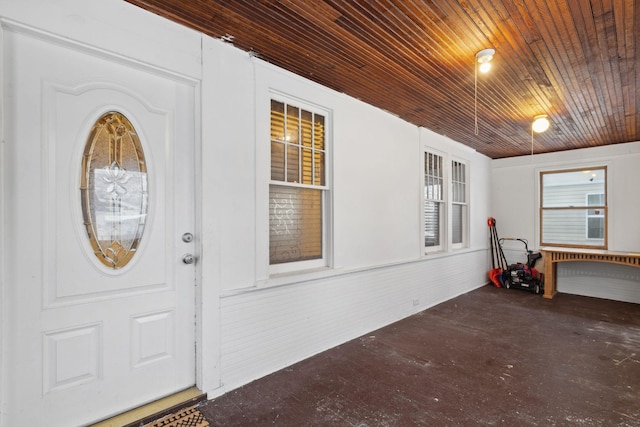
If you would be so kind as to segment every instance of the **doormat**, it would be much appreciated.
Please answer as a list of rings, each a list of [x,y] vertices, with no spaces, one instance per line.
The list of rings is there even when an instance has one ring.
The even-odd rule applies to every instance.
[[[209,424],[201,412],[194,406],[194,407],[187,408],[176,413],[146,425],[145,427],[209,427]]]

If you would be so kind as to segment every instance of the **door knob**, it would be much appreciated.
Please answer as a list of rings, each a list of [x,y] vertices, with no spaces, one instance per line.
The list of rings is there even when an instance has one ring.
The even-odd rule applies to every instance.
[[[195,262],[195,258],[194,255],[190,254],[185,254],[182,259],[183,263],[186,264],[192,264]]]

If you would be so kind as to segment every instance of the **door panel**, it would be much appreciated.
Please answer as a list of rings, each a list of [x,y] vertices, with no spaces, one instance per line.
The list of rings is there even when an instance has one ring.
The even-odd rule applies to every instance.
[[[148,142],[165,140],[165,132],[171,132],[171,117],[168,111],[154,111],[134,97],[117,87],[105,88],[106,84],[93,83],[79,88],[55,87],[48,83],[45,88],[43,101],[45,112],[54,111],[56,115],[49,115],[49,122],[44,134],[52,135],[48,144],[51,162],[48,167],[49,178],[48,211],[57,213],[48,218],[49,246],[45,258],[48,262],[50,280],[47,284],[47,305],[54,305],[81,297],[86,300],[140,291],[148,288],[159,289],[173,286],[173,280],[165,280],[171,276],[176,265],[169,262],[167,250],[176,232],[168,218],[172,218],[172,213],[163,211],[165,206],[174,207],[170,183],[166,185],[164,177],[172,175],[168,169],[172,166],[150,159],[149,176],[149,199],[152,205],[160,208],[150,212],[142,236],[140,246],[129,264],[120,270],[108,270],[93,254],[83,222],[80,200],[80,178],[79,167],[84,146],[91,127],[106,110],[116,110],[138,121],[134,126],[143,144],[143,152],[154,153]],[[158,265],[158,260],[167,260],[162,265]],[[72,183],[75,185],[59,185],[59,183]],[[78,263],[80,258],[85,258],[86,262]],[[105,100],[109,100],[109,105],[105,105]]]
[[[185,242],[180,238],[184,232],[194,233],[194,84],[125,60],[34,33],[5,31],[3,36],[6,181],[8,241],[13,246],[6,256],[7,300],[6,378],[7,382],[5,425],[36,425],[59,426],[79,425],[96,421],[195,384],[194,324],[195,266],[182,263],[182,255],[194,252],[194,241]],[[94,255],[83,219],[80,187],[84,147],[95,121],[109,111],[118,111],[127,117],[137,133],[144,155],[148,187],[147,210],[141,242],[130,262],[120,269],[108,268]],[[114,193],[127,191],[126,176]]]

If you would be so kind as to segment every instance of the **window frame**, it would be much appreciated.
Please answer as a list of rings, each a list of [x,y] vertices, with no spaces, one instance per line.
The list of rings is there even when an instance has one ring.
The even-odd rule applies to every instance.
[[[469,200],[470,194],[469,189],[470,185],[469,172],[469,163],[468,161],[456,158],[450,158],[449,165],[451,169],[451,177],[450,181],[451,191],[451,198],[450,202],[451,206],[450,212],[451,210],[450,220],[451,226],[450,239],[449,239],[452,249],[462,249],[469,246]],[[464,201],[461,202],[453,200],[455,196],[454,185],[456,183],[453,171],[454,163],[464,166],[464,181],[459,183],[464,184]],[[463,206],[461,222],[461,241],[456,243],[453,242],[454,235],[453,230],[454,221],[453,216],[454,212],[453,205]]]
[[[447,183],[448,174],[446,165],[448,164],[444,154],[426,147],[422,151],[423,155],[422,168],[421,204],[422,244],[422,249],[425,254],[445,251],[447,247],[446,242],[448,219],[447,199],[449,190]],[[440,168],[442,175],[431,175],[435,179],[440,179],[442,182],[440,186],[442,194],[440,198],[429,198],[427,195],[427,173],[426,168],[428,155],[437,156],[440,160],[441,165]],[[426,245],[426,203],[430,201],[440,206],[438,230],[439,236],[439,244],[430,246]]]
[[[295,261],[271,264],[268,248],[266,254],[266,262],[269,276],[287,273],[291,273],[330,267],[329,255],[331,246],[331,235],[330,230],[331,220],[329,216],[331,212],[330,203],[332,190],[331,181],[331,143],[332,135],[331,131],[332,115],[331,110],[303,100],[274,91],[269,91],[268,98],[268,109],[267,113],[269,126],[268,140],[270,145],[273,140],[271,136],[271,101],[283,102],[286,106],[290,106],[324,116],[324,157],[323,161],[324,177],[324,184],[320,185],[289,182],[285,175],[285,180],[274,180],[269,172],[267,183],[267,201],[271,203],[270,193],[273,186],[291,187],[305,189],[312,189],[321,191],[322,241],[322,256],[317,259]],[[267,220],[266,241],[267,247],[270,246],[271,238],[270,226]],[[271,148],[267,148],[267,164],[270,171],[272,162]],[[302,128],[298,127],[298,136],[302,132]],[[272,211],[268,206],[267,213]]]
[[[608,166],[605,164],[594,165],[581,167],[572,167],[564,169],[540,170],[538,174],[539,186],[539,194],[538,201],[539,213],[538,217],[539,231],[540,246],[592,249],[608,250],[608,228],[609,208],[608,197],[610,183],[608,175]],[[584,206],[577,206],[569,204],[565,206],[544,206],[544,175],[581,172],[586,173],[591,173],[596,170],[603,171],[604,204],[591,206],[587,204],[588,200],[588,194],[597,194],[592,192],[585,192],[585,201]],[[584,244],[549,241],[545,241],[544,236],[544,213],[552,211],[584,211],[585,225]],[[603,209],[604,223],[604,237],[601,239],[588,238],[588,221],[587,216],[589,211],[595,208]],[[588,240],[599,240],[603,242],[602,244],[588,244]]]
[[[420,213],[421,221],[421,249],[424,255],[447,252],[469,248],[470,186],[470,161],[440,151],[425,145],[421,151],[422,156],[421,169],[421,209]],[[426,162],[428,154],[440,157],[442,164],[442,199],[438,201],[441,207],[439,228],[440,236],[440,244],[427,247],[425,240],[426,236],[426,222],[425,207],[428,200],[426,188],[427,184]],[[464,188],[463,193],[464,201],[454,201],[454,167],[456,163],[464,167]],[[461,242],[453,243],[453,219],[454,205],[462,206]]]

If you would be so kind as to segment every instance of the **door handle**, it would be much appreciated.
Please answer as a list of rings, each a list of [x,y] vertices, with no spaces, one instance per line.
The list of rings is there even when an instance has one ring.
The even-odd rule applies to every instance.
[[[193,264],[195,261],[195,256],[192,254],[185,254],[182,259],[183,263],[189,265],[189,264]]]

